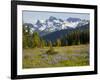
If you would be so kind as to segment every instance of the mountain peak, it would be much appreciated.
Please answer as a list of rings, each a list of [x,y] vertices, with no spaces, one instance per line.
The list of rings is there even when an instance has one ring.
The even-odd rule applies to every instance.
[[[82,20],[80,18],[76,18],[70,17],[66,20],[69,22],[77,22]]]
[[[57,18],[53,16],[50,16],[49,19],[49,21],[57,20]]]
[[[39,27],[43,26],[42,25],[41,21],[39,20],[37,20],[36,25]]]

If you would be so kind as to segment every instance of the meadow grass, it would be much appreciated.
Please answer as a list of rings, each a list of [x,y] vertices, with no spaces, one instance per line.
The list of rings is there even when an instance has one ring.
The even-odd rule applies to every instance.
[[[49,49],[49,47],[39,48],[27,49],[23,49],[23,62],[22,60],[23,64],[23,68],[39,68],[54,67],[60,67],[75,66],[85,66],[89,65],[89,45],[87,44],[85,45],[75,45],[71,46],[57,47],[53,47],[53,48],[57,53],[53,55],[46,54],[46,53]]]

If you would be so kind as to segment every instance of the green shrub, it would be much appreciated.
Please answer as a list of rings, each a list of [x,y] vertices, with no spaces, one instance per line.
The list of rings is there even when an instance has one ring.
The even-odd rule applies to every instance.
[[[45,53],[51,55],[59,53],[55,51],[53,47],[49,47],[51,48]]]

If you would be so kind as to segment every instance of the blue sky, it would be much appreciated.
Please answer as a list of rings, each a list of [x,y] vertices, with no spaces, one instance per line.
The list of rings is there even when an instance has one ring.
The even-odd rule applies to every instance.
[[[26,23],[30,23],[34,24],[37,20],[45,20],[49,18],[51,16],[55,16],[53,17],[59,18],[65,20],[70,17],[84,19],[89,20],[90,19],[90,15],[87,13],[74,13],[60,12],[55,13],[57,12],[50,12],[36,11],[23,11],[23,22]]]

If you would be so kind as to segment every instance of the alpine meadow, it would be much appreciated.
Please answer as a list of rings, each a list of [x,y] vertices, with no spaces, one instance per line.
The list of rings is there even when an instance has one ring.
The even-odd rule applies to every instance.
[[[22,36],[22,43],[23,47],[22,60],[23,65],[22,63],[23,68],[40,68],[55,67],[59,67],[84,66],[88,66],[89,64],[89,54],[90,44],[89,46],[90,38],[90,31],[89,33],[90,22],[89,17],[91,16],[87,13],[74,13],[60,12],[56,12],[30,11],[23,11],[23,15]]]

